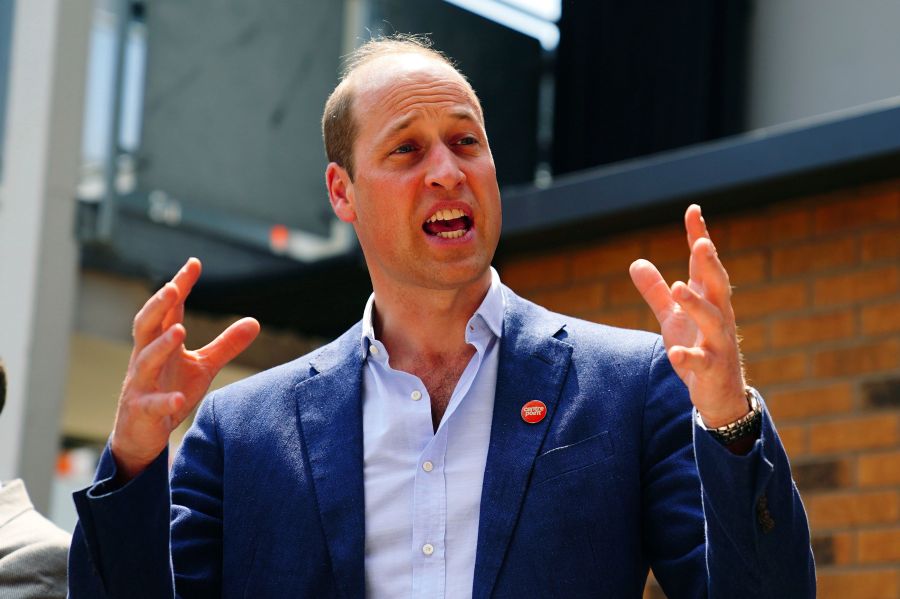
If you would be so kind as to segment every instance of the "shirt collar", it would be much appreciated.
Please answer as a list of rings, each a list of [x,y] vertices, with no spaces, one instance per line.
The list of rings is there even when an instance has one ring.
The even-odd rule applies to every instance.
[[[498,338],[502,337],[502,324],[507,301],[498,273],[494,268],[490,266],[491,278],[491,284],[484,299],[469,321],[470,325],[479,318],[485,323],[490,331]],[[374,291],[368,299],[365,307],[362,322],[362,333],[361,340],[364,350],[369,350],[369,345],[377,342],[374,330],[374,306],[375,296]]]

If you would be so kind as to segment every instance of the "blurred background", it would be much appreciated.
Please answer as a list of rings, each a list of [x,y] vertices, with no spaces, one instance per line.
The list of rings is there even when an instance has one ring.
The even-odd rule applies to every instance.
[[[319,119],[327,95],[337,82],[341,56],[374,34],[425,33],[459,63],[483,102],[504,203],[504,231],[496,263],[507,285],[550,308],[609,324],[654,330],[655,322],[628,280],[627,265],[640,255],[656,262],[670,281],[686,278],[687,253],[680,220],[687,203],[700,202],[735,286],[734,301],[751,382],[761,389],[776,419],[811,519],[822,597],[900,597],[900,60],[900,0],[743,0],[666,3],[558,0],[74,0],[0,0],[0,352],[9,373],[9,399],[0,420],[0,479],[25,478],[35,505],[67,530],[75,525],[69,492],[88,483],[111,426],[130,347],[131,318],[144,301],[192,255],[202,259],[205,273],[187,305],[188,346],[203,345],[237,315],[253,315],[263,323],[263,336],[216,380],[214,388],[301,355],[336,336],[359,318],[371,287],[352,230],[333,219],[327,200]],[[663,596],[651,581],[646,596]]]

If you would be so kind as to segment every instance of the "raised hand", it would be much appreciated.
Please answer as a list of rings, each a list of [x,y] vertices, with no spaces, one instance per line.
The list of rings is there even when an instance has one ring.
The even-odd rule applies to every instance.
[[[679,281],[669,286],[653,264],[643,259],[635,261],[630,268],[632,280],[658,320],[669,359],[678,375],[688,387],[691,399],[707,427],[718,427],[736,421],[749,412],[734,314],[731,303],[731,289],[727,272],[719,259],[698,205],[691,205],[684,216],[690,253],[690,280],[686,283]]]
[[[110,447],[118,467],[119,480],[130,480],[150,464],[168,444],[170,434],[192,411],[206,393],[212,380],[221,368],[250,345],[260,331],[260,325],[255,319],[245,318],[235,322],[205,347],[194,351],[187,350],[183,344],[186,333],[183,323],[184,301],[201,274],[200,260],[191,257],[171,281],[150,298],[135,317],[133,329],[134,345],[119,401]]]

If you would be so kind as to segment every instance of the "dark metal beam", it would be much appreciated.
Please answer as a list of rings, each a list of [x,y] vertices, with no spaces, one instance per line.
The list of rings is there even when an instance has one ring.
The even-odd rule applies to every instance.
[[[844,112],[744,134],[735,137],[593,169],[561,177],[544,190],[532,187],[504,190],[504,251],[514,251],[532,244],[536,237],[553,244],[577,241],[585,234],[641,226],[669,219],[690,201],[703,201],[713,212],[773,201],[805,193],[815,193],[844,184],[898,175],[900,163],[900,97]]]

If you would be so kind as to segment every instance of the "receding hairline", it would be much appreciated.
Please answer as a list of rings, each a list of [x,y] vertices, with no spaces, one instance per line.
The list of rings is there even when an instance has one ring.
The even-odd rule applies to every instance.
[[[422,59],[421,65],[430,63],[438,66],[446,72],[449,77],[460,83],[475,109],[475,114],[483,125],[484,120],[482,107],[475,91],[465,76],[445,56],[428,51],[412,48],[372,56],[367,60],[359,62],[350,70],[346,72],[338,87],[343,87],[343,91],[348,94],[350,101],[350,113],[355,116],[356,100],[363,87],[360,80],[368,73],[379,73],[376,69],[380,63],[386,62],[404,66],[404,57],[413,57]],[[373,89],[392,80],[392,76],[386,75],[379,78],[384,82],[378,81],[377,74],[371,82]],[[417,70],[413,67],[410,72]]]

